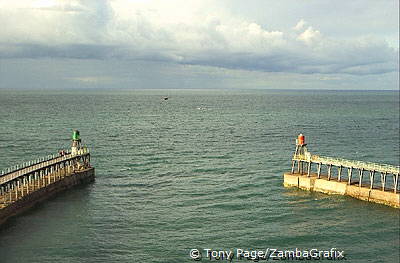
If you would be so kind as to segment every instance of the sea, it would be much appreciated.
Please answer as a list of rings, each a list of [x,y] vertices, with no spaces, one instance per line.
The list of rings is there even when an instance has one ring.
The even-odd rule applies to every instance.
[[[399,262],[400,213],[398,209],[341,196],[304,191],[283,186],[283,173],[290,171],[296,136],[304,133],[309,151],[313,154],[396,165],[400,163],[399,106],[399,91],[241,90],[89,90],[0,90],[0,170],[70,148],[72,129],[79,129],[83,143],[90,149],[92,164],[96,170],[96,182],[68,190],[10,220],[0,228],[0,263],[37,262],[166,262],[175,263],[200,261],[209,262],[262,262],[280,260],[285,258],[237,258],[236,254],[242,251],[299,251],[343,251],[344,262]],[[221,251],[232,251],[236,257],[226,258]]]

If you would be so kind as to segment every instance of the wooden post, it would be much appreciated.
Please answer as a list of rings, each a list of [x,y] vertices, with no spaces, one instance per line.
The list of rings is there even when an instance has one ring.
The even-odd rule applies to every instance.
[[[363,170],[363,169],[362,167],[359,171],[359,187],[363,186],[362,185]]]
[[[370,171],[370,189],[372,189],[373,188],[374,178],[375,171]]]
[[[338,169],[338,180],[340,183],[341,179],[342,166],[339,166]]]
[[[21,184],[21,197],[25,196],[25,188],[24,190],[25,186],[25,178],[26,177],[22,176],[20,186]]]
[[[39,187],[37,188],[41,188],[42,186],[43,171],[44,170],[40,170],[39,173],[39,178],[38,185]]]
[[[47,172],[48,185],[51,184],[51,168],[50,166],[48,173]]]
[[[385,191],[386,179],[386,177],[387,173],[385,172],[386,173],[381,172],[381,179],[382,191]]]
[[[36,189],[37,177],[38,171],[35,171],[34,175],[33,176],[33,190],[36,191],[37,187]]]
[[[300,165],[301,167],[301,162],[299,159],[298,164],[298,174],[300,174],[301,169]]]
[[[328,180],[332,179],[331,178],[331,176],[332,164],[327,165],[328,167]]]
[[[393,174],[394,186],[394,193],[397,193],[398,181],[399,174]]]
[[[17,180],[14,184],[15,188],[14,186],[15,196],[16,201],[18,198],[18,191],[19,181],[17,178]]]
[[[56,177],[57,180],[61,179],[60,178],[60,169],[59,164],[57,164]]]
[[[24,195],[24,179],[22,176],[21,181],[19,178],[18,180],[19,188],[21,188],[21,197],[25,196]]]
[[[292,165],[291,172],[293,175],[295,168],[295,160],[292,160]]]
[[[352,173],[353,168],[351,167],[349,168],[348,169],[348,185],[351,185],[351,181]]]
[[[30,193],[30,189],[29,188],[32,183],[32,174],[28,175],[28,195]]]
[[[318,170],[317,174],[318,180],[320,178],[321,174],[321,168],[322,164],[320,162],[318,165]]]
[[[12,200],[12,189],[14,189],[13,185],[14,183],[15,182],[11,182],[9,185],[9,190],[10,188],[9,193],[10,203]]]
[[[311,161],[308,162],[307,176],[310,177],[311,169]]]
[[[23,177],[23,181],[24,183],[23,188],[25,188],[25,185],[27,187],[26,192],[27,196],[29,194],[29,190],[28,177],[26,176]]]

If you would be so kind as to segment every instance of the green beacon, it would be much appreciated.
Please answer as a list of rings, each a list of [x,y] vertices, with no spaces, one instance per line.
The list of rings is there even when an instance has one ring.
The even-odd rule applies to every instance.
[[[73,130],[72,138],[72,142],[71,153],[73,155],[77,155],[79,150],[81,149],[81,143],[80,134],[78,130]]]

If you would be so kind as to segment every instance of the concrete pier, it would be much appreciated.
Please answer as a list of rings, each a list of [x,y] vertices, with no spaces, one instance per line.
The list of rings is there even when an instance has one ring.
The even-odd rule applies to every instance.
[[[38,203],[43,201],[59,192],[79,184],[90,182],[94,180],[94,169],[90,164],[90,154],[87,148],[81,146],[81,141],[79,137],[79,131],[75,130],[73,134],[72,145],[71,151],[61,151],[56,155],[52,155],[32,161],[21,164],[5,170],[0,173],[0,225],[9,218],[23,212]]]
[[[288,187],[297,187],[301,189],[332,194],[347,195],[358,199],[387,205],[399,208],[400,204],[399,181],[400,167],[386,164],[382,164],[352,160],[312,155],[307,149],[304,135],[300,134],[296,142],[296,149],[292,159],[291,173],[284,173],[284,185]],[[323,168],[327,169],[324,175]],[[313,169],[316,170],[314,174]]]
[[[375,189],[367,187],[363,187],[358,184],[358,182],[350,185],[346,182],[331,181],[326,178],[322,177],[318,178],[316,174],[312,174],[308,177],[307,174],[289,173],[284,173],[284,187],[296,187],[305,190],[325,193],[330,194],[346,195],[361,200],[383,204],[394,207],[400,208],[400,193],[391,191],[383,191],[380,189]]]
[[[33,185],[31,185],[31,193],[19,199],[12,202],[9,202],[8,198],[4,196],[0,197],[0,226],[4,223],[10,218],[17,215],[22,213],[27,210],[44,201],[58,193],[65,190],[80,184],[88,183],[93,182],[95,177],[94,168],[87,168],[82,170],[72,173],[58,180],[53,181],[53,182],[45,187],[39,188],[33,191]],[[52,180],[54,180],[56,176],[55,174],[52,175]],[[5,205],[6,202],[9,205]]]

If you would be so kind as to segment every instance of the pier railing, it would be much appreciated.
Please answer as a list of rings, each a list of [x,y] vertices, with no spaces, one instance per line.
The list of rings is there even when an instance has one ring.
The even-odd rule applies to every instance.
[[[352,179],[354,179],[353,170],[358,171],[358,183],[361,188],[365,182],[363,182],[364,174],[366,172],[370,172],[368,177],[369,181],[368,188],[381,188],[383,191],[388,190],[392,190],[396,193],[398,189],[400,169],[400,167],[391,165],[359,161],[313,155],[306,151],[305,154],[294,154],[292,161],[292,173],[295,172],[296,161],[297,163],[297,172],[301,174],[307,174],[307,176],[311,176],[312,172],[312,166],[313,164],[317,165],[317,177],[320,178],[322,165],[327,166],[327,172],[328,180],[331,180],[333,174],[332,167],[337,167],[337,176],[335,180],[342,181],[344,174],[343,170],[347,170],[347,182],[349,185],[353,183]],[[392,177],[392,189],[388,189],[387,178]],[[375,174],[380,173],[380,180],[376,180]],[[307,167],[305,171],[304,167],[305,163]]]
[[[90,154],[88,148],[82,148],[73,154],[68,152],[68,153],[51,158],[41,159],[35,162],[28,162],[32,164],[28,166],[20,166],[15,170],[9,170],[9,172],[0,175],[0,209],[10,204],[34,191],[35,191],[59,180],[60,180],[76,171],[90,167]]]
[[[43,156],[43,157],[33,160],[21,163],[22,164],[15,165],[4,170],[0,170],[0,176],[1,176],[12,173],[16,171],[20,170],[24,168],[30,167],[30,166],[46,162],[59,157],[61,156],[58,154],[53,154],[51,155]],[[79,150],[81,152],[79,153],[84,153],[89,152],[89,150],[86,146]],[[64,153],[65,156],[71,154],[71,151],[69,150],[65,150]]]
[[[14,167],[6,169],[7,170],[0,173],[0,185],[9,181],[11,181],[25,174],[33,172],[55,164],[61,162],[63,162],[74,159],[80,156],[89,154],[88,148],[82,148],[74,155],[71,154],[71,152],[67,152],[63,155],[49,155],[45,157],[35,160],[23,163],[24,164],[14,166]]]

